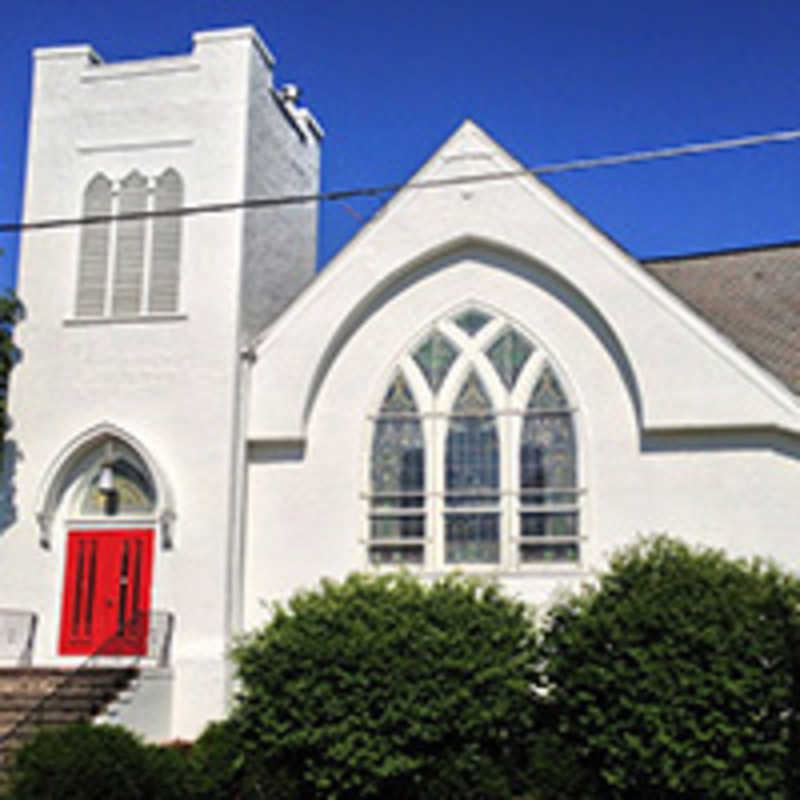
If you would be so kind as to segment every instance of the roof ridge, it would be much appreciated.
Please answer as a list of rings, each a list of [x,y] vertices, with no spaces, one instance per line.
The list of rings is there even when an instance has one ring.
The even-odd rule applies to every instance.
[[[729,255],[764,252],[795,247],[800,249],[800,239],[792,239],[783,241],[756,245],[740,246],[715,250],[706,250],[683,254],[659,256],[640,258],[639,261],[642,265],[657,263],[681,261]]]

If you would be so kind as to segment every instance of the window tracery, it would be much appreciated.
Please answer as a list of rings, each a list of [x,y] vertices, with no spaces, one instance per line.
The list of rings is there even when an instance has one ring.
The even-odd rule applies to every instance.
[[[430,387],[436,392],[440,388],[450,368],[458,355],[458,350],[449,340],[438,331],[434,331],[415,351],[413,357],[422,371]]]
[[[436,569],[454,566],[515,569],[545,564],[579,563],[580,559],[580,505],[574,411],[561,379],[543,347],[511,322],[474,307],[435,323],[422,340],[398,366],[372,424],[370,466],[368,559],[373,565],[404,564]],[[410,386],[418,387],[416,398]]]

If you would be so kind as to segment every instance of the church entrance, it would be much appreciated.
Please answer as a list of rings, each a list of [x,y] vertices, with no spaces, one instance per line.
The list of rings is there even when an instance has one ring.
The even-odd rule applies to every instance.
[[[59,651],[63,655],[87,655],[99,650],[105,655],[144,655],[147,651],[153,554],[154,530],[145,528],[128,529],[70,530],[68,534],[65,573],[63,588]]]

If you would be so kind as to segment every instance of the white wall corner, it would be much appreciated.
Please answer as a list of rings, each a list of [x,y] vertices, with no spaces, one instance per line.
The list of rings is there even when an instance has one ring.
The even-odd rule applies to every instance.
[[[192,33],[192,40],[195,52],[199,47],[208,44],[220,44],[245,40],[250,42],[268,67],[272,68],[275,63],[275,57],[254,27],[250,26],[199,31]]]

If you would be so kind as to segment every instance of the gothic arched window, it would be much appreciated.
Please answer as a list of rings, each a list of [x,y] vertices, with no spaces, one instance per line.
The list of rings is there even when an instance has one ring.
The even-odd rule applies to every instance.
[[[574,412],[562,380],[544,348],[512,322],[478,308],[470,308],[436,322],[398,364],[373,422],[370,468],[368,559],[373,564],[409,564],[435,570],[452,566],[514,569],[537,565],[580,562],[579,490]]]

